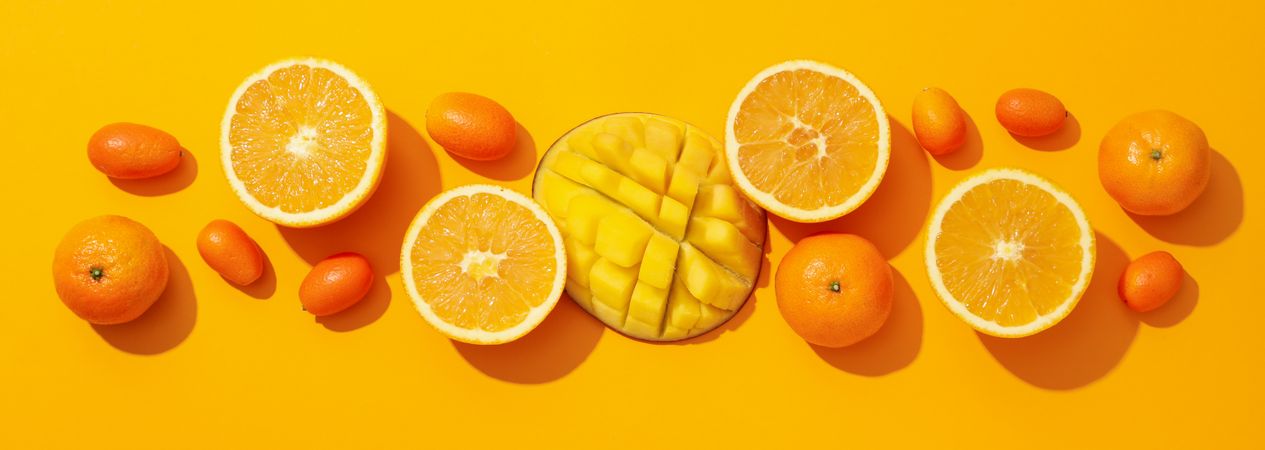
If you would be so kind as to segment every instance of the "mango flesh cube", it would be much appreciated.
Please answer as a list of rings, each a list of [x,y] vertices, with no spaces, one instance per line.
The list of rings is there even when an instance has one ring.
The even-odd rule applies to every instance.
[[[688,169],[678,165],[674,170],[668,188],[667,196],[678,201],[687,207],[692,209],[695,199],[699,189],[700,179],[698,175]]]
[[[657,154],[667,161],[677,161],[683,141],[683,133],[681,127],[658,119],[648,119],[645,124],[645,148]]]
[[[640,271],[638,275],[639,280],[657,288],[665,289],[670,286],[674,274],[679,246],[676,240],[659,233],[653,233],[648,242],[640,267]]]
[[[594,137],[593,143],[593,147],[597,155],[597,160],[621,173],[626,174],[630,173],[630,160],[633,149],[629,144],[619,137],[608,133],[600,133]]]
[[[603,121],[603,129],[605,132],[616,136],[634,147],[645,147],[645,131],[643,123],[639,118],[630,116],[614,116]]]
[[[636,269],[621,267],[606,259],[600,259],[594,263],[590,273],[589,285],[595,305],[599,302],[622,314],[626,310],[636,282]]]
[[[566,282],[566,294],[579,305],[586,310],[592,310],[591,295],[586,286],[579,285],[575,280],[568,278]]]
[[[654,232],[644,221],[625,212],[610,215],[602,219],[598,226],[594,249],[598,255],[622,267],[633,267],[640,263],[646,250],[647,244]]]
[[[543,205],[548,212],[557,218],[566,218],[573,197],[588,191],[584,187],[550,170],[545,170],[540,173],[542,187],[544,192],[544,198]]]
[[[668,290],[654,287],[642,282],[638,282],[635,287],[630,302],[628,312],[628,319],[638,321],[653,326],[657,332],[662,322],[667,304]]]
[[[762,262],[765,227],[765,214],[732,186],[721,143],[694,126],[667,117],[641,113],[624,113],[600,117],[585,123],[563,136],[544,154],[533,185],[533,194],[555,220],[563,236],[568,262],[567,292],[576,303],[611,328],[633,337],[650,340],[678,340],[700,335],[729,319],[747,300]]]
[[[719,219],[707,217],[694,217],[687,233],[687,238],[693,245],[715,261],[736,271],[740,275],[748,280],[753,280],[760,265],[761,248],[752,243],[731,223]]]
[[[579,285],[587,288],[589,285],[590,270],[599,257],[595,251],[577,239],[564,239],[564,244],[567,254],[568,274],[570,279]]]
[[[598,226],[602,218],[617,210],[604,198],[598,195],[579,195],[572,199],[571,205],[568,209],[569,216],[565,224],[568,237],[576,239],[590,247],[594,245]]]
[[[707,175],[711,166],[712,161],[717,157],[718,152],[717,148],[711,144],[710,140],[703,136],[699,132],[691,130],[687,134],[680,158],[677,162],[677,168],[683,167],[702,177]]]
[[[688,292],[682,283],[678,282],[673,284],[670,294],[667,309],[667,325],[687,330],[694,328],[700,316],[700,302]]]
[[[661,195],[667,193],[667,181],[669,177],[669,165],[663,158],[646,149],[640,148],[632,152],[629,162],[631,170],[630,176],[642,185]]]

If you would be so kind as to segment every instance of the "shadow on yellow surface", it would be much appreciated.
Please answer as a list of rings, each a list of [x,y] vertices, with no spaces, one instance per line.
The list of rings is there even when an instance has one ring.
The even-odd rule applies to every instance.
[[[358,211],[335,223],[311,229],[297,229],[278,226],[280,233],[294,251],[311,265],[327,257],[343,251],[351,251],[363,254],[371,263],[375,275],[381,277],[398,272],[402,240],[408,225],[427,200],[439,193],[442,188],[437,162],[425,140],[415,129],[393,112],[388,111],[388,156],[382,181],[376,192]]]
[[[1137,315],[1141,321],[1152,327],[1167,328],[1175,325],[1181,322],[1191,315],[1197,305],[1200,289],[1198,282],[1187,272],[1184,276],[1180,290],[1169,302],[1157,309]]]
[[[1014,339],[993,337],[977,332],[980,340],[997,361],[1018,377],[1035,386],[1047,389],[1066,390],[1084,386],[1104,376],[1120,362],[1137,333],[1139,319],[1118,299],[1117,288],[1118,278],[1130,260],[1116,242],[1097,232],[1097,260],[1093,277],[1085,294],[1073,311],[1054,327],[1032,336]]]
[[[370,290],[362,300],[348,308],[338,313],[322,317],[318,317],[314,320],[330,330],[342,332],[351,331],[372,323],[382,316],[388,308],[392,295],[384,276],[375,273],[375,278]]]
[[[532,135],[521,124],[517,124],[515,148],[504,158],[491,161],[477,161],[464,158],[448,153],[450,157],[468,170],[488,178],[505,181],[514,181],[533,174],[538,161],[537,149]],[[530,192],[524,194],[531,196]]]
[[[198,169],[198,161],[192,152],[185,148],[182,153],[181,161],[177,167],[168,173],[153,178],[143,179],[134,179],[130,180],[109,178],[110,182],[118,188],[134,195],[143,196],[158,196],[170,194],[180,191],[192,184],[197,177]]]
[[[1210,180],[1204,192],[1186,209],[1171,216],[1143,216],[1129,213],[1130,217],[1152,236],[1171,243],[1190,245],[1208,246],[1220,243],[1236,231],[1243,220],[1244,214],[1244,194],[1242,182],[1236,169],[1222,153],[1214,150],[1212,154]]]
[[[975,122],[970,115],[964,113],[966,119],[967,135],[962,147],[955,151],[949,154],[936,156],[932,156],[940,165],[951,170],[959,171],[973,168],[982,158],[983,146],[983,139]]]
[[[912,287],[901,273],[893,269],[894,292],[891,315],[881,329],[874,335],[849,347],[839,348],[828,348],[809,344],[819,357],[836,368],[854,374],[868,376],[881,376],[906,367],[914,361],[920,351],[923,333],[923,316],[921,306]]]
[[[275,269],[267,253],[261,250],[263,255],[264,269],[259,279],[247,286],[240,286],[225,280],[225,282],[242,292],[256,299],[270,299],[275,292],[277,283]]]
[[[1032,149],[1044,151],[1059,151],[1068,149],[1076,145],[1081,137],[1081,129],[1079,121],[1074,114],[1069,114],[1065,120],[1063,126],[1058,130],[1052,134],[1046,136],[1036,137],[1024,137],[1011,134],[1014,139],[1023,145]]]
[[[554,311],[534,330],[518,340],[500,345],[475,345],[452,340],[453,347],[473,366],[488,376],[515,383],[526,384],[537,384],[556,380],[568,374],[582,363],[594,349],[602,335],[604,324],[589,315],[564,294]]]
[[[827,231],[853,233],[868,239],[889,259],[897,255],[911,243],[921,230],[929,211],[932,191],[930,168],[926,154],[910,131],[902,125],[889,117],[891,121],[892,139],[891,160],[885,177],[872,196],[856,210],[840,218],[818,224],[799,223],[770,215],[770,223],[793,243],[810,235]]]
[[[172,250],[164,246],[169,268],[169,279],[165,291],[146,312],[131,322],[114,325],[92,325],[93,329],[108,343],[118,349],[129,353],[146,355],[159,354],[176,347],[187,338],[195,325],[197,312],[195,293],[187,268]]]

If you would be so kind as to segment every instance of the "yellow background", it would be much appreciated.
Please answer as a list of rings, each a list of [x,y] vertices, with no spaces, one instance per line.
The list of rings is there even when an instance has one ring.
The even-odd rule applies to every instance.
[[[1262,207],[1261,74],[1265,69],[1264,12],[1259,2],[1130,2],[1107,6],[1092,2],[750,2],[705,6],[682,2],[509,3],[447,2],[406,6],[364,1],[331,4],[64,2],[4,1],[0,9],[0,126],[3,130],[3,308],[0,329],[0,448],[367,447],[761,447],[765,448],[982,447],[1259,447],[1265,415],[1265,305],[1261,296]],[[809,226],[771,220],[772,267],[799,236],[822,230],[854,231],[874,241],[898,273],[894,314],[877,336],[847,350],[815,350],[792,333],[778,314],[766,264],[754,299],[722,330],[679,344],[652,345],[616,335],[566,300],[539,329],[517,343],[485,348],[453,343],[427,326],[402,291],[396,257],[404,227],[423,202],[445,187],[492,181],[527,193],[536,159],[557,136],[590,117],[617,111],[649,111],[679,117],[721,137],[732,96],[761,68],[793,57],[817,59],[849,69],[871,85],[893,117],[893,165],[875,196],[858,211],[835,222]],[[314,230],[281,229],[249,213],[231,194],[218,163],[218,127],[229,95],[244,77],[274,60],[305,54],[340,61],[371,82],[390,111],[389,164],[382,186],[366,207],[341,223]],[[1034,337],[1011,341],[980,336],[951,315],[931,294],[920,256],[927,212],[952,184],[974,171],[995,166],[1019,166],[1051,177],[1081,201],[1098,233],[1098,267],[1084,302],[1061,325]],[[92,328],[58,302],[49,272],[54,245],[75,222],[105,213],[128,215],[150,226],[175,256],[168,293],[137,323]],[[1134,219],[1113,203],[1095,178],[1097,141],[1117,119],[1150,108],[1168,108],[1201,124],[1217,154],[1208,191],[1188,210],[1174,217]],[[424,112],[431,97],[453,89],[481,93],[502,102],[522,124],[524,141],[510,160],[488,164],[457,161],[424,136]],[[175,134],[193,156],[175,173],[150,182],[113,182],[94,170],[85,157],[86,140],[99,126],[116,121],[144,122]],[[365,253],[382,276],[365,302],[338,316],[319,322],[299,309],[296,288],[312,262],[342,249]],[[272,263],[262,282],[240,290],[220,279],[196,254],[194,235],[212,218],[232,219],[259,241]],[[1171,250],[1190,273],[1179,299],[1153,314],[1132,314],[1115,298],[1115,280],[1128,259],[1153,250]],[[951,92],[974,120],[967,149],[943,159],[925,156],[909,132],[912,97],[929,84]],[[991,109],[1001,91],[1023,86],[1045,89],[1063,100],[1075,118],[1055,137],[1019,142],[998,126]]]

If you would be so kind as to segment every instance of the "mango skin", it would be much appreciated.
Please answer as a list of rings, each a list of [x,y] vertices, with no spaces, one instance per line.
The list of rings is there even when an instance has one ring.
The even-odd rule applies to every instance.
[[[557,223],[565,239],[569,264],[566,291],[577,304],[614,330],[634,338],[653,341],[676,341],[704,334],[722,325],[742,308],[754,288],[763,261],[766,236],[766,212],[739,194],[732,184],[720,142],[692,125],[669,117],[645,113],[618,113],[591,119],[565,134],[542,157],[533,184],[533,195]]]

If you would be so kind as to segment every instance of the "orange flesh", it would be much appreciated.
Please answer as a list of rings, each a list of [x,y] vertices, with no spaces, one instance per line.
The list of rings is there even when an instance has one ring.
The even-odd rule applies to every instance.
[[[459,196],[440,206],[421,229],[410,254],[413,265],[413,278],[423,299],[441,319],[457,327],[495,332],[507,329],[523,322],[530,310],[548,300],[555,280],[555,245],[545,225],[527,208],[495,195],[480,193],[470,196]]]
[[[877,163],[879,127],[874,108],[853,85],[842,79],[806,69],[778,73],[762,81],[743,102],[734,120],[734,133],[739,144],[738,163],[742,171],[758,190],[768,193],[786,205],[808,210],[841,204],[858,192],[871,176]]]
[[[936,245],[937,263],[948,291],[978,317],[1006,326],[1024,325],[1052,312],[1068,298],[1081,270],[1082,254],[1080,243],[1081,231],[1072,212],[1049,193],[1031,185],[1013,180],[998,180],[974,187],[945,215]]]
[[[232,117],[229,137],[233,170],[251,195],[265,206],[278,208],[287,213],[299,213],[317,210],[334,205],[358,185],[367,169],[373,137],[371,108],[362,95],[343,78],[330,70],[302,65],[295,65],[278,70],[248,87],[236,105],[236,114]]]

